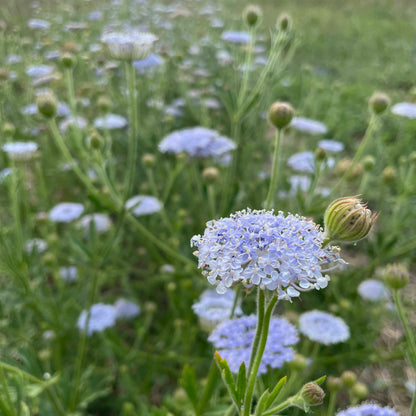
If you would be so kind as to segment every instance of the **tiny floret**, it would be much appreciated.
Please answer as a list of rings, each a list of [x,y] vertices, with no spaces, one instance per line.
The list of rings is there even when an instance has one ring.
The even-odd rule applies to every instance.
[[[203,235],[197,235],[192,238],[191,246],[198,248],[194,254],[198,257],[198,264],[209,283],[215,286],[218,293],[224,293],[232,286],[239,284],[247,288],[255,286],[277,292],[279,299],[289,299],[300,296],[300,292],[324,289],[328,284],[329,277],[324,274],[335,264],[342,263],[337,250],[333,250],[331,246],[322,247],[323,233],[316,224],[302,217],[290,214],[286,216],[281,212],[276,215],[271,211],[262,210],[254,211],[249,209],[235,213],[228,218],[209,221]],[[324,265],[331,265],[325,269]]]
[[[314,311],[309,311],[302,314],[299,319],[299,329],[301,333],[311,340],[324,345],[329,345],[347,341],[350,337],[350,333],[349,328],[342,319],[324,311],[312,310]]]
[[[255,335],[257,320],[256,315],[250,315],[235,319],[222,322],[212,333],[208,338],[214,345],[221,357],[226,359],[232,372],[237,373],[242,362],[248,366],[250,357],[252,343]],[[283,318],[272,318],[270,322],[270,327],[269,334],[264,352],[259,369],[259,374],[265,374],[269,369],[280,368],[286,363],[294,359],[294,352],[291,346],[298,342],[298,337],[296,328]]]

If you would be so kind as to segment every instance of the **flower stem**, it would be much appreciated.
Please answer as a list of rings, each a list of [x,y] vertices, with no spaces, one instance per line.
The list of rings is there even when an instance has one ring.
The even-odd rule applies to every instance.
[[[267,340],[271,315],[276,304],[278,299],[275,293],[267,306],[263,322],[260,339],[257,351],[254,360],[253,365],[250,371],[249,376],[247,388],[245,395],[242,409],[243,413],[242,412],[243,416],[250,416],[250,412],[252,403],[253,394],[258,372],[263,354],[265,349]],[[259,289],[261,292],[263,291]]]
[[[265,209],[268,210],[272,207],[273,201],[273,197],[276,189],[277,181],[277,177],[280,159],[280,152],[279,152],[281,141],[283,136],[282,129],[277,129],[276,136],[275,134],[274,149],[271,177],[268,193],[265,204]]]

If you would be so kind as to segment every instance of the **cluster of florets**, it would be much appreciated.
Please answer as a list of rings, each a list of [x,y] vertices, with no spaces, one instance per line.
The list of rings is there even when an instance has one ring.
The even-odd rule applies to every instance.
[[[299,323],[299,328],[300,332],[310,339],[324,345],[329,345],[347,341],[350,337],[350,333],[349,328],[343,319],[342,319],[324,311],[313,310],[304,313],[300,316]]]
[[[248,367],[252,344],[255,335],[257,320],[256,315],[251,315],[223,322],[213,331],[208,340],[213,343],[218,352],[223,359],[226,359],[231,371],[236,374],[243,360]],[[285,362],[289,362],[293,360],[294,356],[294,352],[291,346],[298,342],[298,337],[296,328],[283,318],[272,318],[270,322],[270,327],[269,334],[264,352],[259,369],[259,374],[264,374],[271,368],[281,368]]]
[[[341,412],[337,413],[337,416],[399,416],[397,412],[393,409],[389,407],[382,407],[377,404],[369,404],[371,403],[353,407],[351,407]]]
[[[201,127],[194,127],[175,131],[166,136],[159,144],[159,150],[163,153],[175,153],[173,154],[185,153],[192,157],[199,157],[203,158],[212,157],[220,159],[228,154],[236,148],[236,144],[230,139],[220,135],[217,131]]]
[[[234,284],[243,284],[247,289],[255,286],[277,292],[278,298],[289,300],[300,295],[300,292],[326,288],[329,277],[323,274],[334,267],[332,265],[343,261],[338,256],[338,249],[330,246],[323,247],[323,233],[319,226],[303,217],[290,214],[286,216],[281,212],[276,215],[271,211],[253,211],[248,209],[234,214],[230,217],[208,222],[204,234],[194,236],[190,243],[198,249],[194,254],[199,258],[198,266],[202,269],[210,284],[216,286],[217,293],[223,293]],[[332,264],[325,271],[321,266]]]

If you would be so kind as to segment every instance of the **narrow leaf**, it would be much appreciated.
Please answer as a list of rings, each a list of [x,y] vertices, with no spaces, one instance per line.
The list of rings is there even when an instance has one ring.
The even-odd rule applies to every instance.
[[[268,389],[266,389],[259,399],[257,403],[255,412],[255,416],[261,416],[263,413],[267,408],[267,404],[269,400],[270,396],[270,393]]]
[[[195,410],[197,409],[198,403],[198,395],[197,382],[194,368],[186,364],[183,370],[182,376],[180,380],[180,384],[184,389]]]
[[[274,388],[272,392],[271,392],[266,405],[266,408],[269,408],[274,402],[276,400],[282,389],[285,385],[287,381],[287,376],[283,376],[278,382]]]
[[[323,384],[327,377],[325,374],[324,376],[323,376],[316,380],[314,382],[319,385],[319,386]]]
[[[240,366],[237,381],[237,395],[240,406],[242,402],[243,401],[246,389],[246,369],[245,362],[243,361]]]
[[[232,374],[228,364],[226,360],[221,358],[221,357],[217,351],[215,353],[215,359],[220,370],[223,381],[226,386],[229,393],[234,404],[239,408],[239,401],[235,384],[234,378]]]

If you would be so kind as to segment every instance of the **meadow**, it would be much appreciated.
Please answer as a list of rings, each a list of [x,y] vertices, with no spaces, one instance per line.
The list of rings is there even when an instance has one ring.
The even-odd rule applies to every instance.
[[[410,0],[300,0],[222,1],[77,0],[71,1],[0,2],[0,415],[9,416],[258,416],[315,414],[321,416],[416,416],[415,272],[416,134],[416,4]]]

